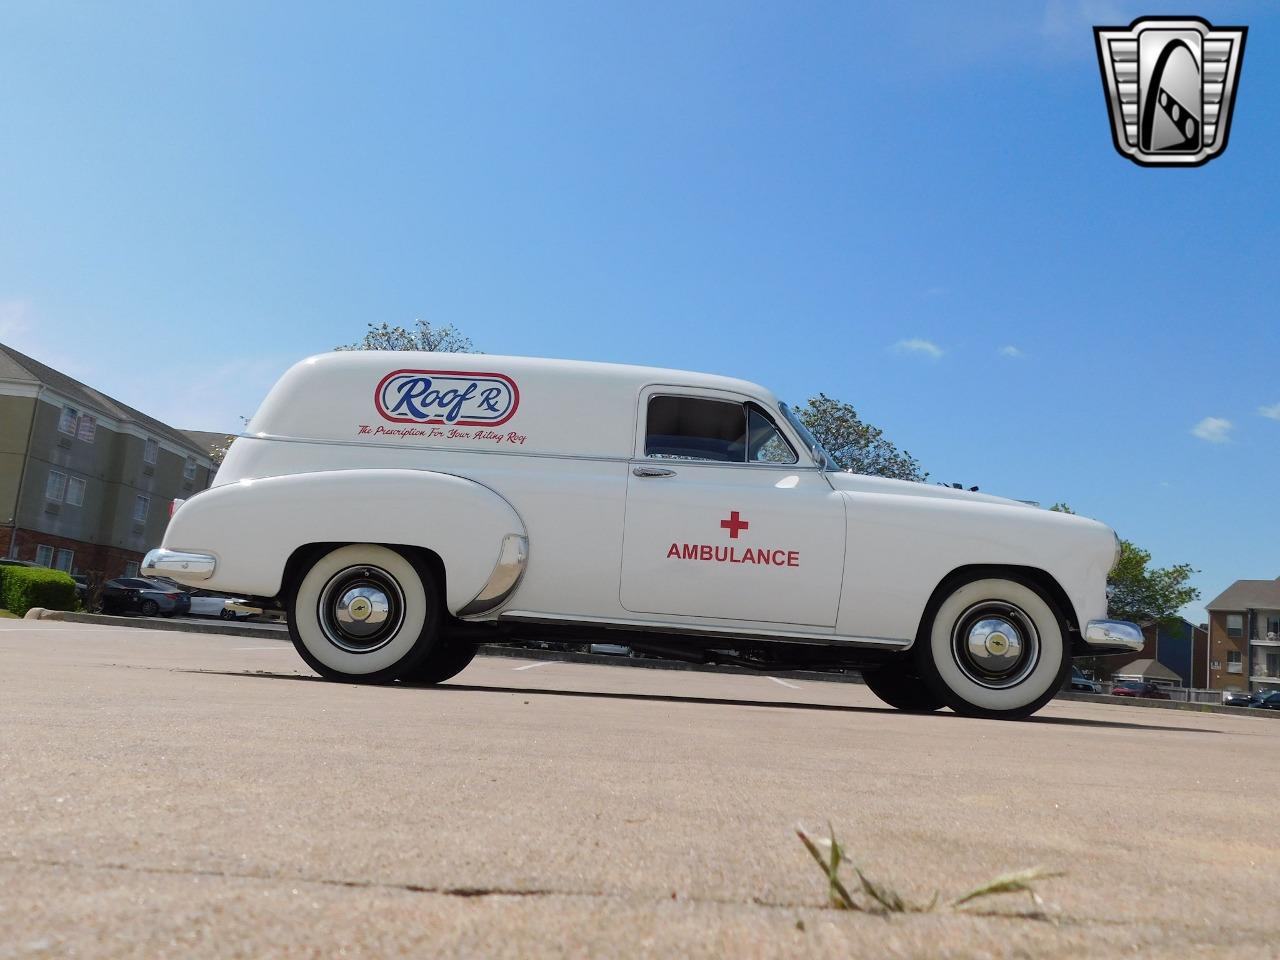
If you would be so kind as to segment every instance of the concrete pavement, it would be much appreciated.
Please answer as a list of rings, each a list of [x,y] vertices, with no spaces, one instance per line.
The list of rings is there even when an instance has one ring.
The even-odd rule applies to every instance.
[[[887,711],[860,685],[484,658],[439,688],[342,686],[312,678],[287,642],[44,621],[4,621],[0,631],[0,956],[673,956],[1062,957],[1268,955],[1280,938],[1275,798],[1280,795],[1280,725],[1261,719],[1055,701],[1034,721],[1017,724]],[[973,910],[881,918],[825,910],[825,883],[792,833],[798,822],[822,833],[828,819],[868,874],[923,902],[938,888],[952,895],[1007,869],[1039,865],[1069,874],[1041,885],[1049,919],[1028,918],[1026,898],[995,899]]]

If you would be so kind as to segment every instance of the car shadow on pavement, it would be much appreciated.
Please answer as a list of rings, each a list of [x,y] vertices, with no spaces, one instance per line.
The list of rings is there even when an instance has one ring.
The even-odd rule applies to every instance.
[[[724,706],[735,706],[827,712],[870,714],[891,714],[900,712],[892,708],[792,701],[723,698],[611,691],[591,691],[458,683],[450,682],[435,685],[398,683],[371,685],[389,689],[441,692],[480,692],[577,698]],[[1077,718],[1045,717],[1030,717],[1025,723],[1166,732],[1221,733],[1217,730]],[[195,669],[180,671],[186,673],[322,683],[334,682],[315,676],[300,674],[283,674],[266,671],[228,671]],[[958,721],[966,719],[948,711],[915,715],[922,719],[953,720]]]

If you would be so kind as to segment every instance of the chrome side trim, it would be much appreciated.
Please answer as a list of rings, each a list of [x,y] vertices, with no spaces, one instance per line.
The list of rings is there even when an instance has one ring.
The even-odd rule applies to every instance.
[[[895,638],[840,636],[829,633],[809,633],[794,631],[747,628],[730,628],[640,620],[548,614],[517,610],[500,614],[499,621],[533,623],[547,625],[597,625],[603,628],[612,628],[643,632],[690,635],[716,638],[772,640],[832,646],[867,647],[897,650],[904,650],[910,647],[914,640]]]
[[[528,557],[528,540],[524,535],[510,534],[503,538],[497,561],[485,585],[473,599],[458,611],[457,616],[461,618],[477,616],[489,612],[505,602],[516,588],[526,568]]]
[[[175,551],[162,548],[149,550],[140,567],[141,576],[165,575],[182,582],[207,580],[213,575],[216,565],[216,558],[209,554]]]
[[[1094,652],[1138,652],[1143,648],[1145,639],[1139,626],[1130,622],[1115,620],[1096,620],[1088,622],[1084,635],[1084,640]]]

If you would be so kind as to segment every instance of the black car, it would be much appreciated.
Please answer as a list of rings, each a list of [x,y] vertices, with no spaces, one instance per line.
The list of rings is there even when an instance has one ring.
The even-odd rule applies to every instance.
[[[124,577],[107,581],[102,590],[102,609],[104,613],[115,613],[136,612],[146,616],[162,615],[168,617],[181,613],[186,614],[190,609],[190,595],[168,584],[137,577]]]
[[[1256,694],[1248,705],[1255,708],[1276,710],[1280,710],[1280,690],[1273,690]]]
[[[1222,703],[1227,706],[1244,707],[1249,707],[1253,705],[1254,697],[1251,693],[1243,691],[1228,691],[1223,694]]]

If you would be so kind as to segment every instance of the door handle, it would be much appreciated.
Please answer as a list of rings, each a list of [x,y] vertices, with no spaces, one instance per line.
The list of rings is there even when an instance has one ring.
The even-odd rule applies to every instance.
[[[659,467],[647,466],[635,466],[632,472],[636,477],[645,478],[658,478],[671,477],[676,475],[675,471]]]

